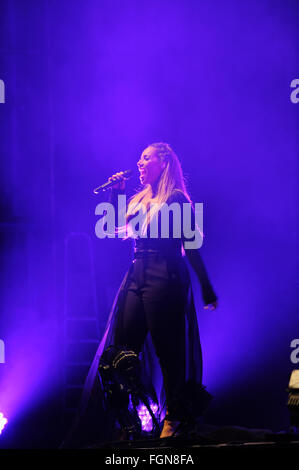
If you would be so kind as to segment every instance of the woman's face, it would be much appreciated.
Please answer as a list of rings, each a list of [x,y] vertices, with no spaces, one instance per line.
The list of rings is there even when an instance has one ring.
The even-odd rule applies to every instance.
[[[149,146],[143,152],[137,164],[140,174],[140,181],[143,186],[147,184],[154,185],[158,181],[162,172],[165,167],[165,163],[161,162],[159,158],[156,154],[156,148]]]

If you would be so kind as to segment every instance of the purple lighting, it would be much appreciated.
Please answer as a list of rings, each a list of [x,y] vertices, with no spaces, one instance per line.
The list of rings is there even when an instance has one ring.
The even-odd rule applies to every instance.
[[[0,434],[1,434],[4,428],[7,423],[8,420],[7,420],[3,414],[4,413],[0,413]]]
[[[142,430],[148,432],[152,430],[153,426],[152,419],[147,408],[144,404],[141,404],[137,409],[138,414],[141,421]],[[158,410],[158,405],[154,403],[150,404],[151,409],[155,415],[155,417]]]
[[[198,276],[184,256],[190,270],[197,316],[193,317],[197,335],[197,322],[203,359],[203,385],[214,398],[202,420],[208,425],[234,425],[282,431],[289,423],[285,387],[298,356],[290,343],[299,337],[296,294],[297,264],[297,201],[298,105],[291,98],[298,89],[292,86],[299,78],[297,48],[299,1],[176,1],[170,0],[146,2],[41,0],[37,1],[0,0],[0,79],[5,85],[5,103],[0,103],[0,147],[6,158],[0,158],[0,273],[0,448],[57,448],[66,437],[67,428],[56,424],[80,404],[79,392],[88,371],[100,339],[108,346],[113,330],[106,329],[117,293],[134,259],[132,240],[100,239],[95,234],[97,204],[110,201],[110,192],[96,196],[92,191],[118,171],[132,168],[132,178],[127,182],[126,201],[142,187],[136,166],[144,149],[152,142],[168,142],[180,159],[192,203],[203,203],[204,241],[200,251],[220,306],[215,312],[205,311]],[[159,346],[154,356],[139,378],[152,400],[149,405],[161,423],[166,406]],[[115,438],[102,407],[102,395],[98,400],[99,419],[92,420],[92,402],[79,433],[84,446],[92,445],[93,427],[98,443]],[[133,423],[137,411],[144,434],[157,428],[144,404],[134,397],[130,404]],[[132,336],[142,359],[149,359],[149,347],[140,349],[143,339],[135,323]],[[172,343],[172,325],[161,325],[161,350],[167,354],[164,339]],[[150,327],[160,328],[160,311]],[[155,351],[150,331],[145,342]],[[196,368],[184,367],[186,378]],[[190,362],[189,347],[183,366]],[[151,378],[156,385],[155,391],[150,387]],[[191,330],[186,321],[186,338]]]

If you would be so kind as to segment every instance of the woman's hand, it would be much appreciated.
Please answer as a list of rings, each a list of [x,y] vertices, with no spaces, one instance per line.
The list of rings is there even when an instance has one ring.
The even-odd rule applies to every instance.
[[[215,310],[216,309],[218,305],[218,301],[216,301],[212,303],[205,306],[204,305],[204,309],[213,310]]]
[[[113,188],[122,190],[125,189],[125,180],[123,176],[124,172],[119,172],[109,177],[108,181],[119,181],[119,183],[114,185]]]

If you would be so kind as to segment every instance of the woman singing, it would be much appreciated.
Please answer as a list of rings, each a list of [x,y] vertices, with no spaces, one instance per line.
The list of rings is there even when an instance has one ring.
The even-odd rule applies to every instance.
[[[143,188],[130,199],[126,214],[126,224],[130,227],[130,222],[138,210],[142,209],[145,213],[142,236],[134,236],[134,259],[121,285],[108,321],[105,333],[94,360],[86,382],[82,401],[87,402],[96,381],[100,381],[98,370],[99,362],[103,352],[111,345],[121,346],[139,355],[143,367],[151,371],[151,382],[158,395],[158,379],[154,369],[149,367],[154,355],[163,379],[160,385],[164,394],[165,402],[159,406],[164,406],[166,414],[160,438],[173,436],[175,429],[191,415],[195,417],[201,414],[205,404],[200,402],[206,399],[207,392],[203,393],[201,351],[196,314],[186,258],[194,270],[200,282],[205,308],[216,309],[217,299],[210,282],[198,249],[184,247],[185,257],[182,248],[186,239],[182,228],[180,239],[174,236],[172,227],[173,217],[169,222],[169,238],[161,237],[160,219],[156,209],[149,209],[164,204],[178,203],[182,210],[184,203],[190,203],[190,198],[186,190],[181,166],[178,157],[167,143],[153,143],[144,150],[137,164],[140,174],[140,181]],[[122,173],[117,173],[109,179],[118,182],[112,191],[112,199],[125,190],[125,183]],[[158,221],[158,236],[154,238],[150,236],[150,222],[155,216]],[[194,212],[192,208],[192,222],[194,227]]]

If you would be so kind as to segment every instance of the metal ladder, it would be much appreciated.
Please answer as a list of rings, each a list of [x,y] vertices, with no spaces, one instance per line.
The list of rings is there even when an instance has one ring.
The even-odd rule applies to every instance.
[[[100,340],[101,325],[99,315],[99,306],[97,294],[94,258],[91,236],[85,233],[72,232],[64,238],[64,292],[63,333],[64,365],[63,420],[65,427],[69,425],[78,407],[85,379]],[[105,285],[100,295],[105,297]]]

